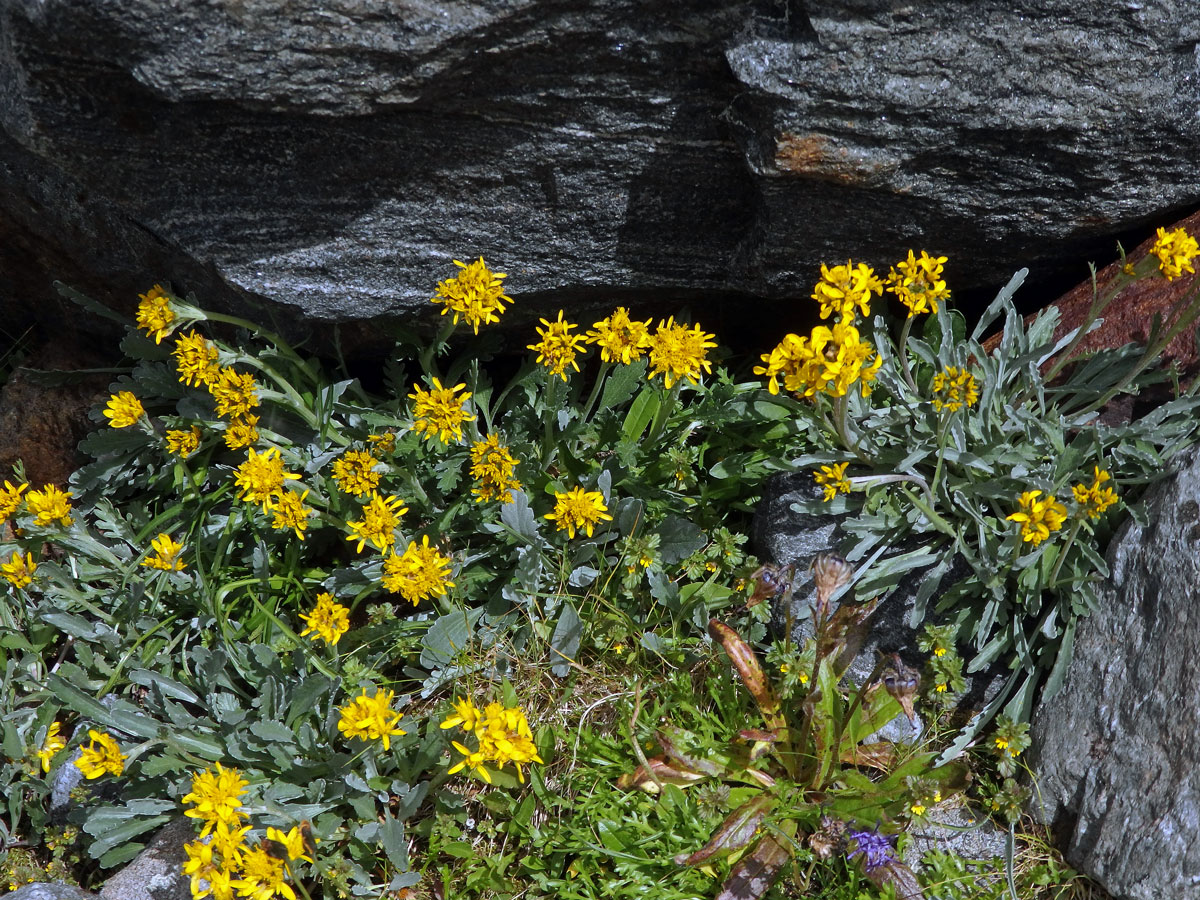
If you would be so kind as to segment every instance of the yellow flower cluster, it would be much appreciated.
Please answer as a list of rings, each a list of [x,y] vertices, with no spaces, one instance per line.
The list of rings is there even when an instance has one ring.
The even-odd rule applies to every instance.
[[[213,383],[220,373],[217,348],[194,330],[178,337],[172,355],[176,357],[176,367],[180,381],[189,386],[207,386]]]
[[[330,645],[336,645],[349,628],[349,612],[348,608],[336,602],[331,594],[324,592],[317,595],[315,607],[310,614],[299,614],[306,624],[305,629],[301,632],[301,636],[311,635],[311,640],[323,640]]]
[[[363,519],[358,521],[349,521],[347,525],[353,533],[347,540],[358,541],[356,551],[361,553],[368,540],[382,551],[385,551],[395,543],[394,533],[399,524],[399,518],[409,511],[401,499],[390,495],[385,497],[372,491],[370,499],[363,508]]]
[[[34,515],[36,524],[43,526],[49,525],[57,521],[62,527],[68,527],[72,524],[70,499],[72,495],[69,491],[65,492],[53,485],[46,485],[40,490],[29,491],[25,498],[28,511]]]
[[[1006,520],[1018,522],[1021,526],[1021,534],[1024,542],[1030,543],[1035,547],[1048,537],[1051,532],[1059,530],[1066,518],[1066,507],[1052,495],[1040,499],[1042,491],[1034,490],[1021,493],[1019,500],[1019,511],[1008,516]]]
[[[502,280],[507,276],[503,273],[491,272],[481,256],[476,262],[468,264],[452,260],[461,270],[455,278],[439,282],[435,296],[431,302],[443,304],[442,315],[452,311],[456,325],[460,316],[478,333],[480,324],[491,324],[499,321],[499,315],[504,312],[503,304],[514,302],[503,291]]]
[[[859,315],[866,316],[870,310],[869,303],[872,295],[882,296],[884,286],[870,267],[862,263],[855,265],[850,260],[845,264],[830,268],[822,263],[821,268],[822,277],[811,296],[820,303],[820,318],[827,319],[833,316],[840,322],[853,323]]]
[[[1081,513],[1094,520],[1099,518],[1108,508],[1118,502],[1118,496],[1111,486],[1102,486],[1112,478],[1109,472],[1094,465],[1094,475],[1092,483],[1088,485],[1081,483],[1073,486],[1072,491]]]
[[[194,426],[189,430],[168,430],[164,438],[169,452],[182,458],[186,458],[196,451],[200,445],[201,431],[199,426]]]
[[[601,358],[603,362],[617,362],[627,365],[641,358],[650,347],[649,320],[644,322],[632,320],[624,307],[620,307],[609,316],[593,325],[593,329],[588,331],[584,337],[587,343],[594,344],[600,348]]]
[[[113,737],[105,732],[89,729],[88,734],[90,741],[89,745],[80,747],[80,756],[74,763],[87,779],[92,780],[107,774],[118,776],[123,773],[126,756],[121,753],[119,746]]]
[[[259,454],[252,447],[248,451],[248,458],[236,470],[235,483],[239,490],[239,498],[247,502],[260,504],[265,513],[271,509],[274,499],[283,497],[285,481],[300,479],[300,475],[285,471],[279,448],[273,447]]]
[[[718,346],[712,340],[716,335],[704,333],[698,324],[691,327],[674,323],[673,315],[665,322],[660,322],[654,334],[648,337],[649,373],[651,377],[663,375],[664,385],[668,390],[678,381],[685,378],[698,383],[702,372],[711,373],[711,363],[707,358],[708,349]]]
[[[428,536],[422,536],[422,543],[410,542],[404,553],[399,555],[393,552],[385,558],[382,568],[382,584],[390,593],[398,593],[416,607],[424,599],[445,595],[447,588],[455,584],[447,578],[453,560],[440,554],[437,549],[430,545]]]
[[[27,587],[32,581],[37,565],[33,559],[32,554],[26,553],[23,557],[19,551],[14,551],[7,563],[0,564],[0,574],[15,588]]]
[[[612,521],[612,516],[608,514],[602,493],[597,491],[589,492],[577,486],[565,493],[555,493],[556,506],[554,512],[544,515],[547,520],[555,521],[558,531],[567,530],[569,539],[574,539],[577,530],[584,531],[589,538],[593,535],[594,526],[601,521]]]
[[[949,300],[950,292],[942,275],[947,257],[930,257],[925,250],[918,259],[910,249],[907,258],[891,269],[887,281],[888,288],[908,309],[909,317],[928,312],[938,313],[938,302]]]
[[[493,433],[483,440],[474,443],[470,450],[471,460],[471,475],[475,482],[472,492],[476,495],[476,502],[485,502],[498,499],[503,503],[512,502],[512,491],[521,489],[521,484],[514,476],[517,461],[506,446],[501,444],[497,435]]]
[[[936,411],[954,412],[965,407],[969,407],[977,402],[979,395],[977,383],[973,375],[966,370],[951,366],[934,376],[931,386],[933,394],[932,403]]]
[[[358,496],[371,493],[376,490],[383,474],[375,469],[380,462],[368,451],[349,450],[332,463],[332,475],[340,490],[351,495]]]
[[[521,766],[534,762],[543,763],[532,740],[532,734],[524,713],[519,707],[505,707],[497,702],[489,703],[482,712],[467,698],[454,701],[455,713],[447,717],[441,724],[442,730],[457,727],[474,737],[477,748],[473,750],[457,741],[452,741],[453,747],[465,757],[447,770],[449,775],[469,767],[488,783],[493,783],[487,767],[489,763],[502,770],[506,763],[512,762],[522,783],[524,778]]]
[[[110,419],[110,426],[114,428],[124,428],[134,425],[145,415],[145,411],[139,399],[131,391],[121,391],[111,396],[102,415]]]
[[[52,721],[49,726],[41,747],[36,752],[36,756],[40,763],[43,773],[48,773],[52,759],[60,751],[66,747],[66,740],[61,734],[61,724],[57,721]]]
[[[183,545],[174,541],[170,535],[161,533],[150,543],[155,553],[142,561],[140,565],[164,571],[181,571],[185,565],[182,560],[178,558],[183,549]]]
[[[171,306],[169,297],[160,285],[156,284],[145,294],[139,294],[140,300],[136,315],[137,326],[155,338],[156,344],[171,333],[176,316]]]
[[[463,438],[462,426],[466,422],[475,421],[475,417],[467,414],[464,403],[472,396],[469,392],[458,393],[466,387],[462,383],[445,389],[437,377],[431,379],[434,389],[427,391],[418,385],[414,385],[414,393],[407,395],[414,400],[413,430],[429,440],[436,434],[441,442],[448,445],[452,435],[456,443]]]
[[[848,466],[848,462],[831,465],[821,465],[818,471],[814,472],[814,479],[817,485],[822,486],[824,494],[823,499],[826,502],[832,501],[838,493],[850,494],[852,486],[845,478],[845,473]]]
[[[545,328],[537,327],[536,331],[542,340],[526,347],[538,353],[537,362],[549,370],[552,375],[561,377],[563,381],[568,381],[567,370],[568,366],[579,372],[577,357],[585,352],[581,347],[585,340],[585,335],[571,335],[571,329],[579,327],[563,320],[563,311],[559,309],[557,321],[552,322],[543,318],[539,320]]]
[[[368,697],[364,688],[361,695],[355,698],[348,704],[340,708],[341,717],[337,728],[348,738],[357,738],[365,741],[372,740],[380,740],[385,750],[390,750],[390,737],[406,735],[406,731],[397,726],[403,714],[392,709],[391,705],[395,696],[392,690],[377,690],[374,696]]]
[[[1157,239],[1150,252],[1159,259],[1160,271],[1168,281],[1182,275],[1184,271],[1194,274],[1193,259],[1200,254],[1200,246],[1195,238],[1190,235],[1182,228],[1177,228],[1169,232],[1160,227],[1157,231]]]
[[[6,479],[3,489],[0,489],[0,524],[15,514],[22,501],[22,494],[28,486],[27,482],[16,486]]]

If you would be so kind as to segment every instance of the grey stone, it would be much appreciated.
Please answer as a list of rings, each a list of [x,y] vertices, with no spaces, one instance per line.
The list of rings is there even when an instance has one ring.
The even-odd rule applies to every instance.
[[[996,827],[986,815],[977,815],[963,805],[940,804],[929,809],[922,820],[914,820],[907,833],[909,837],[902,860],[915,871],[920,871],[922,857],[933,849],[954,854],[966,860],[992,860],[1005,855],[1006,834]]]
[[[0,295],[7,327],[68,310],[48,286],[57,277],[128,313],[151,282],[169,279],[216,309],[307,323],[318,350],[338,339],[347,348],[383,343],[388,319],[434,314],[428,301],[435,283],[455,272],[450,260],[485,255],[524,301],[499,330],[524,328],[533,316],[562,305],[580,314],[618,302],[757,300],[770,319],[786,317],[811,290],[817,263],[847,256],[885,266],[915,243],[951,257],[950,280],[956,289],[998,285],[1023,264],[1050,269],[1112,248],[1112,236],[1200,200],[1200,86],[1194,53],[1200,22],[1187,2],[938,0],[915,4],[849,0],[806,6],[793,0],[657,3],[628,0],[456,0],[383,4],[360,0],[252,0],[166,4],[151,0],[0,0]]]
[[[1150,524],[1126,523],[1110,545],[1108,560],[1113,576],[1098,592],[1098,612],[1079,622],[1074,654],[1063,689],[1034,712],[1030,760],[1035,777],[1031,811],[1051,827],[1071,865],[1093,878],[1120,900],[1200,896],[1200,723],[1200,654],[1200,615],[1194,615],[1200,574],[1200,457],[1193,453],[1179,463],[1179,472],[1151,489],[1144,500]]]
[[[81,754],[78,747],[66,761],[58,765],[53,774],[51,782],[50,807],[51,813],[58,815],[66,812],[71,806],[70,792],[80,785],[83,779],[82,771],[73,763],[80,758]]]
[[[76,886],[58,883],[32,883],[21,887],[4,895],[11,900],[95,900],[97,895]]]
[[[186,818],[179,818],[164,826],[142,852],[107,881],[99,894],[100,900],[191,900],[190,879],[182,874],[182,866],[186,858],[184,845],[196,839],[196,834],[192,821]]]

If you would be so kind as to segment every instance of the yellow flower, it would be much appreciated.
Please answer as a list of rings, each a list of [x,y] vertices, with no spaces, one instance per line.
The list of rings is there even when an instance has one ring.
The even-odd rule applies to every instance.
[[[221,857],[225,868],[231,870],[241,865],[242,858],[246,850],[246,837],[251,828],[250,824],[241,825],[240,820],[244,817],[244,813],[239,812],[234,825],[218,821],[212,829],[211,836],[211,844]]]
[[[308,526],[308,520],[312,512],[303,502],[310,492],[306,490],[301,494],[297,495],[294,491],[284,491],[268,505],[267,510],[273,513],[272,529],[284,531],[294,530],[298,539],[305,540],[304,533]]]
[[[820,303],[820,315],[823,320],[836,314],[843,323],[851,324],[860,310],[863,316],[869,315],[869,302],[873,294],[881,296],[883,292],[883,285],[870,267],[861,263],[856,266],[850,261],[843,265],[836,266],[831,269],[821,264],[822,279],[816,286],[811,297]]]
[[[191,887],[193,898],[205,897],[210,893],[201,888],[201,882],[207,881],[211,883],[213,875],[219,871],[220,867],[214,857],[215,848],[212,842],[194,841],[185,845],[184,849],[186,858],[182,867],[183,874],[190,877]]]
[[[926,806],[919,802],[915,802],[909,807],[912,814],[916,816],[923,816],[926,811]]]
[[[107,773],[117,776],[123,774],[125,757],[114,739],[107,733],[89,729],[90,745],[80,748],[81,755],[74,763],[88,780],[96,779]]]
[[[337,727],[347,738],[358,738],[362,740],[381,740],[385,750],[390,749],[390,737],[408,733],[396,725],[403,714],[392,709],[391,704],[394,698],[394,692],[390,690],[378,690],[373,697],[368,697],[364,688],[362,694],[340,709],[341,717]]]
[[[122,428],[134,425],[145,415],[145,411],[140,401],[132,392],[122,391],[111,395],[103,415],[110,419],[110,426],[114,428]]]
[[[461,315],[478,335],[479,324],[490,324],[499,321],[499,315],[504,312],[503,303],[513,303],[512,299],[503,293],[502,279],[507,278],[506,274],[489,271],[482,257],[469,265],[453,259],[454,264],[462,270],[455,278],[439,282],[436,295],[431,302],[443,304],[442,314],[453,312],[455,325]]]
[[[945,656],[948,650],[944,647],[939,646],[934,648],[933,655],[940,658]]]
[[[391,496],[384,497],[373,492],[370,499],[363,509],[363,519],[359,521],[351,521],[346,524],[354,533],[347,540],[358,540],[357,552],[362,552],[365,542],[370,541],[383,551],[394,544],[395,540],[394,530],[399,526],[399,520],[408,510],[401,499]]]
[[[1160,271],[1168,281],[1182,275],[1184,271],[1194,274],[1192,259],[1200,254],[1200,248],[1195,238],[1191,236],[1181,227],[1168,232],[1162,227],[1157,229],[1157,240],[1149,253],[1159,258]]]
[[[491,776],[485,766],[487,758],[483,750],[472,751],[457,741],[451,741],[453,748],[463,754],[465,758],[447,769],[447,775],[453,775],[465,767],[469,767],[479,775],[488,784],[492,783]]]
[[[398,593],[416,607],[424,599],[445,594],[447,588],[455,584],[447,579],[453,560],[442,555],[430,545],[428,536],[423,536],[421,545],[411,541],[402,556],[393,553],[386,557],[383,563],[382,585],[391,593]]]
[[[21,495],[29,485],[25,483],[15,486],[10,482],[6,480],[3,488],[0,492],[0,523],[4,522],[16,512],[21,502]]]
[[[140,301],[136,315],[137,326],[155,338],[156,345],[172,331],[171,323],[177,318],[170,306],[169,298],[160,285],[156,284],[145,294],[139,294]]]
[[[711,372],[711,362],[707,360],[707,350],[718,345],[710,340],[716,335],[704,333],[698,324],[692,327],[674,324],[673,315],[665,322],[660,322],[655,334],[649,338],[650,376],[663,375],[666,388],[671,388],[675,382],[685,377],[695,382],[699,380],[702,372]]]
[[[248,458],[236,469],[235,482],[239,490],[239,499],[249,502],[260,504],[264,512],[268,511],[273,497],[282,497],[284,481],[300,479],[301,475],[285,472],[279,449],[273,447],[259,455],[252,447],[248,451]]]
[[[56,754],[66,746],[66,740],[60,733],[60,722],[51,722],[41,747],[36,754],[41,766],[43,773],[48,773],[51,761]]]
[[[204,823],[201,836],[207,836],[216,826],[223,826],[227,829],[238,829],[246,815],[242,807],[241,798],[249,784],[236,768],[225,769],[218,761],[215,767],[193,775],[191,792],[182,797],[182,803],[193,805],[184,814],[188,817],[199,819]]]
[[[461,383],[450,388],[443,388],[438,378],[431,378],[433,389],[427,392],[420,385],[414,385],[414,393],[407,395],[415,401],[413,430],[422,434],[426,440],[431,439],[436,433],[443,444],[449,444],[449,438],[452,434],[456,442],[462,439],[462,424],[476,420],[467,414],[464,403],[472,396],[470,392],[458,393],[466,387]]]
[[[964,407],[971,407],[979,398],[977,383],[973,375],[964,369],[951,366],[933,377],[931,386],[934,395],[931,402],[936,411],[944,410],[954,412]]]
[[[543,761],[537,752],[524,712],[518,707],[505,708],[499,703],[489,703],[482,715],[468,699],[454,704],[459,715],[448,717],[442,724],[443,729],[458,725],[475,738],[479,746],[475,751],[456,741],[452,741],[452,746],[465,757],[446,771],[452,775],[468,766],[489,784],[492,779],[485,765],[490,762],[502,769],[507,762],[514,762],[520,782],[524,781],[521,765]]]
[[[144,566],[165,571],[181,571],[185,565],[178,557],[184,546],[174,541],[170,535],[161,532],[156,539],[151,540],[151,545],[156,554],[148,557],[140,563]]]
[[[382,477],[382,473],[374,470],[380,463],[370,452],[365,451],[349,450],[332,463],[332,475],[341,491],[356,496],[360,496],[375,491]]]
[[[456,713],[444,719],[440,725],[441,730],[456,727],[460,727],[468,733],[475,733],[482,722],[482,715],[479,709],[475,706],[470,698],[454,700],[453,706]]]
[[[251,900],[270,900],[277,896],[289,900],[296,900],[296,895],[292,887],[285,880],[285,861],[273,857],[262,845],[250,849],[243,854],[241,865],[241,878],[231,883],[241,897]]]
[[[1075,485],[1072,489],[1074,497],[1080,508],[1080,512],[1092,519],[1098,519],[1111,506],[1118,502],[1117,493],[1110,487],[1101,487],[1105,482],[1111,480],[1111,474],[1095,465],[1093,483],[1089,486],[1082,483]]]
[[[936,684],[935,688],[935,692],[939,693],[943,693],[947,692],[947,683],[941,682]]]
[[[584,531],[589,538],[593,535],[594,526],[601,521],[611,521],[612,517],[607,512],[602,493],[597,491],[587,492],[581,487],[577,486],[565,493],[555,493],[556,506],[554,511],[543,518],[556,522],[557,531],[567,530],[569,539],[573,539],[577,529]]]
[[[289,859],[293,861],[306,861],[310,863],[314,861],[307,848],[305,835],[299,826],[293,826],[286,834],[282,830],[269,826],[266,833],[267,840],[276,842],[282,845]]]
[[[602,362],[617,362],[627,365],[642,357],[649,346],[649,327],[652,320],[640,321],[632,320],[624,307],[620,307],[607,318],[593,324],[593,330],[586,332],[585,340],[600,347]]]
[[[176,366],[180,381],[189,386],[209,385],[219,375],[218,353],[217,348],[194,330],[177,338],[175,348],[172,352],[177,361]]]
[[[388,431],[381,435],[368,435],[367,440],[374,445],[377,450],[383,454],[390,454],[394,452],[396,447],[396,434],[392,431]]]
[[[35,516],[36,525],[48,525],[57,520],[64,527],[69,527],[72,523],[70,498],[71,492],[64,492],[53,485],[46,485],[43,489],[30,491],[26,496],[27,509]]]
[[[512,502],[512,490],[521,490],[521,484],[513,475],[517,462],[507,447],[500,444],[498,436],[493,433],[483,440],[475,442],[471,448],[471,474],[476,483],[472,490],[476,496],[476,502],[484,502],[497,499],[504,503]]]
[[[843,462],[831,466],[825,465],[820,466],[819,471],[814,472],[814,479],[817,485],[823,486],[823,500],[827,502],[832,501],[839,492],[846,494],[851,493],[852,485],[844,478],[849,462]]]
[[[1060,529],[1066,517],[1066,508],[1052,495],[1040,500],[1041,490],[1023,492],[1019,500],[1020,510],[1008,516],[1007,520],[1020,523],[1023,540],[1037,546],[1054,531]]]
[[[224,441],[227,447],[232,450],[247,448],[257,443],[260,437],[257,426],[260,417],[250,414],[232,419],[226,427]]]
[[[321,639],[330,645],[336,645],[349,628],[349,612],[348,608],[336,602],[331,594],[323,592],[317,595],[315,607],[310,614],[300,614],[300,618],[306,622],[306,628],[301,632],[301,636],[311,635],[313,641]]]
[[[237,871],[232,868],[218,867],[207,876],[208,887],[200,892],[193,891],[193,900],[203,900],[203,898],[210,897],[214,900],[234,900],[235,896],[234,883],[234,875]],[[235,865],[227,859],[226,865],[230,866]],[[237,859],[239,863],[241,858],[239,853]]]
[[[820,392],[836,397],[845,395],[853,383],[860,382],[861,393],[866,397],[870,392],[870,385],[882,362],[870,343],[862,340],[858,329],[842,320],[832,327],[816,326],[807,338],[789,334],[768,354],[760,355],[766,366],[754,367],[754,373],[767,377],[769,393],[779,394],[779,380],[782,376],[784,390],[809,398]]]
[[[219,416],[234,419],[244,419],[260,402],[257,392],[257,383],[253,375],[248,373],[242,374],[231,368],[225,367],[220,369],[208,384],[208,388],[216,403],[216,411]]]
[[[938,302],[948,300],[951,293],[942,277],[944,264],[948,257],[931,257],[923,250],[918,260],[910,249],[907,259],[891,269],[887,280],[888,288],[909,310],[909,317],[928,312],[938,313]]]
[[[538,353],[537,362],[549,369],[552,375],[561,377],[563,381],[567,381],[566,369],[570,367],[579,372],[576,357],[584,352],[582,345],[585,339],[585,335],[571,335],[570,330],[578,326],[563,320],[563,311],[559,310],[557,321],[551,322],[543,318],[539,320],[545,328],[535,328],[542,341],[526,347]]]
[[[14,551],[11,556],[9,562],[0,564],[0,573],[13,587],[20,588],[28,586],[31,582],[37,566],[29,552],[23,558],[20,552]]]
[[[165,438],[167,448],[169,452],[182,458],[188,457],[198,449],[200,444],[201,430],[199,426],[194,426],[189,430],[167,430]]]

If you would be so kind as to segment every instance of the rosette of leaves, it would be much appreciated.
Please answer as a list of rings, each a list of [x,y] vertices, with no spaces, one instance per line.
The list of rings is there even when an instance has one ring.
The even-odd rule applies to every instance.
[[[910,715],[917,682],[889,674],[884,660],[860,687],[844,686],[841,679],[865,637],[866,621],[880,601],[844,602],[830,615],[827,600],[842,583],[820,585],[814,606],[813,671],[805,687],[783,700],[750,647],[733,629],[714,619],[708,624],[711,637],[720,644],[761,719],[761,727],[746,721],[726,747],[701,746],[687,729],[670,723],[657,729],[656,740],[661,752],[618,780],[619,786],[658,794],[667,784],[685,788],[716,784],[730,786],[727,796],[735,806],[704,846],[675,860],[679,865],[710,866],[723,859],[732,863],[718,900],[749,900],[763,896],[793,856],[813,860],[854,854],[846,838],[851,827],[900,831],[910,811],[910,779],[938,785],[945,797],[965,785],[966,769],[957,763],[935,767],[934,753],[903,748],[873,737],[882,726],[904,712]],[[912,872],[894,858],[866,873],[878,884],[892,884],[900,898],[922,897]]]

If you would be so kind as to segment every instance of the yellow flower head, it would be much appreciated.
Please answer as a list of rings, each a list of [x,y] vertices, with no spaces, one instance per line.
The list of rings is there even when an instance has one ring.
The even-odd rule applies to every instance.
[[[650,376],[663,375],[666,388],[671,388],[675,382],[685,378],[698,383],[702,371],[711,373],[711,363],[707,358],[708,349],[716,347],[716,343],[711,340],[716,335],[704,333],[698,324],[692,327],[674,324],[673,315],[665,322],[660,322],[655,334],[649,337]]]
[[[213,768],[194,774],[191,792],[182,797],[183,804],[191,804],[192,808],[185,810],[185,816],[198,819],[204,823],[201,835],[206,837],[217,825],[232,830],[238,829],[246,815],[240,802],[248,783],[236,768],[225,769],[218,761]]]
[[[224,441],[228,449],[235,450],[251,447],[259,441],[260,435],[257,427],[260,417],[250,414],[231,419],[225,430]]]
[[[411,541],[402,556],[393,553],[386,557],[383,563],[382,585],[391,593],[398,593],[416,607],[420,601],[431,597],[444,595],[447,588],[455,585],[448,578],[452,560],[440,554],[437,549],[430,545],[428,536],[423,536],[421,545]]]
[[[395,540],[394,530],[399,526],[399,518],[409,510],[402,500],[393,496],[384,497],[377,493],[372,493],[370,500],[363,508],[363,517],[361,521],[351,521],[346,524],[354,533],[347,540],[358,540],[357,552],[362,552],[364,546],[368,540],[383,551],[394,544]]]
[[[1042,499],[1038,499],[1043,493],[1039,490],[1023,492],[1019,499],[1019,511],[1008,516],[1007,520],[1020,523],[1023,540],[1036,546],[1049,537],[1050,533],[1060,529],[1066,518],[1066,508],[1052,495]]]
[[[308,615],[300,614],[300,618],[306,622],[306,628],[301,632],[301,636],[311,635],[311,640],[324,640],[326,644],[335,645],[349,629],[349,612],[348,608],[336,602],[331,594],[323,592],[317,595],[315,608]]]
[[[600,347],[602,362],[617,362],[627,365],[643,356],[649,345],[649,333],[650,319],[644,322],[632,320],[624,307],[620,307],[607,318],[593,324],[593,329],[586,333],[585,340]]]
[[[13,587],[20,588],[28,586],[31,582],[37,566],[31,554],[27,552],[23,558],[20,552],[14,551],[7,563],[0,563],[0,573]]]
[[[257,846],[248,850],[243,854],[241,862],[241,877],[231,882],[231,886],[236,889],[240,897],[250,900],[272,900],[276,897],[280,897],[284,900],[296,900],[295,890],[286,882],[284,861],[271,855],[265,847]]]
[[[349,450],[332,463],[332,475],[341,491],[356,496],[369,494],[376,490],[383,474],[375,470],[380,461],[368,451]]]
[[[107,733],[89,729],[90,744],[80,748],[81,756],[74,762],[86,778],[90,780],[98,778],[107,773],[116,776],[123,774],[125,757],[114,739]]]
[[[536,331],[542,340],[526,347],[538,353],[537,362],[550,370],[552,375],[561,377],[563,381],[567,381],[567,367],[580,371],[576,358],[586,352],[581,348],[586,336],[570,334],[571,329],[576,328],[575,324],[564,321],[563,310],[559,310],[557,321],[552,322],[543,318],[539,320],[545,328],[538,327]]]
[[[239,490],[239,498],[247,502],[260,504],[264,512],[268,511],[273,497],[282,497],[284,481],[300,479],[301,475],[285,472],[279,449],[273,447],[259,454],[251,447],[248,451],[248,458],[236,470],[235,483]]]
[[[57,521],[64,527],[69,527],[72,523],[70,498],[71,492],[64,492],[53,485],[46,485],[40,490],[29,491],[25,498],[29,512],[35,516],[35,520],[38,525],[48,525]]]
[[[471,475],[475,482],[472,492],[476,495],[476,502],[483,502],[498,499],[503,503],[512,502],[512,490],[521,490],[521,484],[514,476],[517,461],[512,455],[508,448],[500,444],[498,436],[494,433],[483,440],[475,442],[471,448]]]
[[[1118,502],[1118,497],[1112,487],[1103,487],[1104,483],[1110,480],[1111,476],[1109,472],[1094,465],[1094,477],[1091,485],[1079,484],[1072,487],[1074,497],[1080,508],[1079,512],[1093,519],[1098,519],[1111,506]]]
[[[935,410],[941,411],[954,412],[964,407],[969,407],[977,402],[979,396],[976,378],[966,370],[951,366],[934,376],[931,387],[934,395],[931,402]]]
[[[831,465],[821,465],[818,471],[814,472],[814,479],[816,484],[823,487],[823,501],[832,501],[838,493],[850,494],[852,486],[845,478],[848,462]]]
[[[218,369],[217,373],[208,384],[208,388],[216,403],[216,411],[219,416],[234,419],[244,419],[260,402],[257,392],[257,383],[253,375],[248,373],[242,374],[231,368],[225,367]]]
[[[888,288],[909,310],[909,317],[928,312],[938,313],[938,302],[949,300],[950,292],[942,276],[944,264],[948,257],[930,257],[924,250],[918,259],[910,249],[907,259],[897,264],[890,272],[887,280]]]
[[[465,422],[475,421],[475,417],[467,414],[464,403],[472,396],[469,392],[458,393],[466,387],[461,383],[450,388],[444,388],[438,378],[431,378],[433,389],[426,392],[420,385],[414,385],[414,393],[408,395],[414,402],[413,414],[414,420],[412,429],[428,440],[437,435],[443,444],[449,444],[452,435],[456,443],[462,440],[462,427]]]
[[[266,834],[267,840],[276,842],[282,845],[289,859],[293,861],[306,861],[310,863],[314,862],[306,843],[305,835],[299,826],[293,826],[289,831],[285,833],[279,829],[269,826]]]
[[[139,294],[140,301],[136,315],[137,326],[155,338],[156,345],[173,330],[171,323],[175,321],[176,316],[170,305],[168,296],[160,285],[156,284],[145,294]]]
[[[466,264],[454,259],[453,263],[462,270],[455,278],[440,282],[432,302],[443,304],[442,315],[452,311],[456,325],[460,316],[478,333],[480,324],[490,324],[499,321],[499,315],[504,312],[503,303],[513,303],[512,299],[503,293],[502,279],[507,278],[506,274],[489,271],[481,256],[475,263]]]
[[[460,753],[464,755],[463,759],[453,766],[447,768],[447,774],[453,775],[467,766],[477,773],[488,784],[492,783],[491,776],[486,767],[487,756],[483,750],[472,751],[462,744],[456,741],[452,741],[452,746]]]
[[[294,531],[298,539],[304,541],[309,518],[312,513],[311,508],[305,506],[304,501],[310,492],[306,489],[301,495],[291,491],[284,491],[269,503],[266,509],[273,514],[272,529],[283,531]]]
[[[1200,248],[1195,238],[1191,236],[1181,227],[1168,232],[1160,226],[1157,230],[1157,239],[1150,252],[1159,259],[1160,270],[1167,280],[1171,280],[1182,275],[1184,271],[1194,274],[1192,259],[1200,254]]]
[[[110,426],[114,428],[122,428],[134,425],[145,415],[145,411],[140,401],[132,392],[122,391],[111,395],[103,414],[104,416],[110,419]]]
[[[211,890],[202,889],[201,882],[212,882],[214,875],[222,871],[222,867],[214,856],[215,850],[214,842],[194,841],[184,845],[185,859],[182,866],[182,873],[190,878],[192,894],[194,898],[201,898],[210,895]]]
[[[594,526],[601,521],[612,521],[612,516],[608,514],[602,493],[597,491],[589,492],[578,486],[565,493],[555,493],[556,506],[554,511],[543,518],[556,522],[557,531],[567,530],[569,539],[574,539],[577,530],[585,531],[588,538],[593,535]]]
[[[28,486],[26,482],[15,486],[10,482],[6,480],[3,489],[0,489],[0,524],[12,516],[20,506],[22,494]]]
[[[180,381],[189,386],[209,385],[219,375],[218,352],[216,346],[209,342],[194,330],[177,338],[175,348],[171,353],[177,358],[176,366]]]
[[[390,690],[378,690],[373,697],[368,697],[364,688],[362,694],[340,709],[341,715],[337,728],[348,738],[357,738],[363,740],[381,740],[385,750],[390,749],[390,736],[408,734],[397,725],[403,714],[390,708],[395,694]]]
[[[183,549],[183,545],[174,541],[169,534],[161,533],[150,542],[155,554],[144,559],[140,565],[164,571],[181,571],[185,565],[178,557]]]
[[[390,454],[394,452],[396,447],[396,433],[393,431],[388,431],[380,435],[368,435],[367,439],[380,454]]]
[[[41,747],[36,754],[41,766],[43,773],[48,773],[51,761],[56,754],[66,746],[66,740],[60,733],[61,726],[58,721],[51,722]]]
[[[188,430],[167,430],[165,440],[169,452],[182,458],[188,457],[200,447],[201,430],[199,426],[194,426]]]
[[[460,726],[465,732],[474,733],[480,728],[482,721],[482,715],[479,709],[475,706],[470,698],[462,698],[454,701],[453,705],[455,710],[454,714],[446,717],[440,725],[441,730]]]
[[[873,294],[879,296],[883,294],[883,284],[869,266],[861,263],[856,266],[849,260],[845,265],[836,266],[831,269],[822,263],[821,267],[822,279],[816,286],[811,297],[820,303],[820,315],[823,320],[835,315],[845,324],[852,324],[860,311],[863,316],[869,315],[869,302]]]

